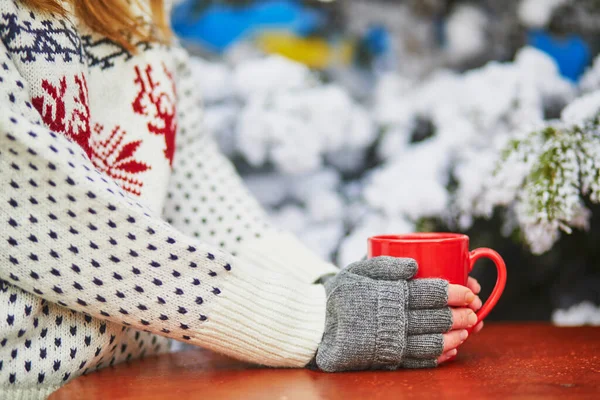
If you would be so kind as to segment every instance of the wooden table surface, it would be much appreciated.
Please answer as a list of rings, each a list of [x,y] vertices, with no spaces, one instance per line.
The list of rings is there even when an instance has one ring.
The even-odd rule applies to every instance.
[[[424,370],[403,370],[391,372],[360,372],[329,374],[299,369],[292,370],[259,368],[201,350],[173,353],[107,368],[72,381],[51,396],[49,400],[94,399],[262,399],[294,400],[439,398],[447,399],[520,398],[524,399],[553,398],[571,399],[576,398],[600,399],[600,327],[559,328],[541,324],[488,324],[481,333],[469,339],[462,347],[457,359],[436,369]]]

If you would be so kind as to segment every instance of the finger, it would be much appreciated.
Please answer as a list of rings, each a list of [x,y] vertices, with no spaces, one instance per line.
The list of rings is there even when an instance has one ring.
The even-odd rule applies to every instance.
[[[467,306],[474,311],[478,311],[482,306],[482,302],[478,295],[476,296],[474,300]]]
[[[480,285],[476,279],[471,277],[468,277],[467,286],[474,294],[479,294],[481,290],[481,286]]]
[[[465,330],[454,330],[450,332],[443,335],[443,351],[444,353],[451,350],[456,348],[462,344],[466,340],[468,336],[468,332]]]
[[[405,357],[419,359],[437,359],[442,353],[444,349],[444,338],[442,334],[425,334],[421,335],[407,335],[407,343],[405,351]]]
[[[484,322],[482,321],[478,323],[473,330],[473,334],[479,333],[483,328],[484,324]]]
[[[477,322],[477,317],[475,313],[471,309],[467,308],[454,308],[451,310],[452,316],[452,329],[454,330],[465,329],[473,327]]]
[[[475,298],[475,295],[471,290],[466,287],[461,285],[449,284],[448,293],[448,305],[457,307],[469,305]]]
[[[453,327],[453,312],[447,307],[438,309],[422,310],[409,310],[408,326],[407,331],[409,335],[440,333],[448,332]]]
[[[457,349],[452,349],[454,350],[451,350],[442,354],[437,360],[438,365],[448,360],[457,355]]]
[[[409,301],[409,309],[433,309],[446,307],[448,303],[448,282],[441,279],[414,279],[408,281]]]
[[[356,262],[348,266],[345,271],[377,280],[388,280],[392,281],[399,280],[407,280],[412,278],[416,273],[418,269],[415,259],[383,256],[362,261]]]

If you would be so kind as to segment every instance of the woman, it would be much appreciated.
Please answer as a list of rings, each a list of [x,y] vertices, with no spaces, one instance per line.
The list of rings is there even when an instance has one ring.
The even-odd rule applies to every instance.
[[[198,83],[191,78],[187,54],[170,40],[163,1],[89,0],[31,0],[0,2],[0,177],[2,184],[0,222],[0,392],[9,397],[44,397],[61,385],[86,372],[145,355],[167,351],[169,338],[204,347],[247,361],[274,367],[313,367],[328,371],[433,366],[452,357],[476,321],[473,311],[481,306],[478,283],[471,279],[469,289],[438,280],[410,280],[417,268],[413,260],[382,258],[359,262],[339,271],[317,258],[290,235],[274,229],[208,134],[202,131]],[[365,313],[366,304],[375,305]]]

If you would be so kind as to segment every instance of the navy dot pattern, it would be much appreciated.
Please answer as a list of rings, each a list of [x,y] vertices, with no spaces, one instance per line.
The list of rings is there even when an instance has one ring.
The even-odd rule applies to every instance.
[[[161,353],[168,350],[167,343],[161,338],[146,332],[141,332],[92,317],[83,313],[69,310],[40,298],[4,281],[0,281],[0,301],[2,305],[2,322],[0,330],[0,361],[2,368],[0,375],[3,384],[15,385],[36,383],[42,385],[51,382],[55,385],[59,385],[87,372],[125,361],[139,358],[145,355]]]
[[[176,52],[176,67],[178,75],[178,119],[179,127],[176,153],[164,208],[164,216],[168,222],[187,235],[212,244],[264,270],[285,275],[306,283],[312,283],[324,275],[338,272],[336,267],[322,260],[290,233],[281,230],[271,224],[265,212],[246,188],[231,162],[220,152],[214,138],[202,129],[201,99],[197,83],[190,71],[189,55],[184,52]]]
[[[0,47],[0,173],[3,190],[0,196],[0,358],[0,385],[60,384],[92,370],[147,354],[168,350],[166,342],[152,333],[183,341],[200,342],[202,325],[210,322],[210,306],[224,294],[220,281],[235,269],[235,262],[230,256],[184,235],[156,216],[95,169],[81,149],[67,139],[31,121],[36,112],[28,112],[26,91],[18,84],[21,78],[5,50]],[[21,104],[11,106],[13,99]]]
[[[0,185],[0,394],[14,398],[45,397],[51,390],[83,374],[107,366],[168,350],[170,339],[204,347],[248,361],[271,366],[302,367],[312,359],[323,333],[325,301],[323,287],[304,283],[286,275],[267,272],[265,265],[279,265],[267,252],[257,252],[252,262],[221,251],[233,251],[242,242],[252,247],[265,232],[271,231],[260,208],[248,194],[230,166],[207,137],[190,135],[201,123],[184,115],[198,115],[198,104],[190,94],[185,51],[175,47],[168,52],[181,66],[175,75],[180,94],[178,106],[182,137],[176,163],[177,179],[172,180],[170,197],[165,212],[185,234],[156,214],[166,189],[166,178],[151,191],[157,202],[145,202],[121,190],[117,183],[96,169],[79,146],[42,125],[38,111],[31,105],[31,95],[40,89],[40,78],[28,69],[31,62],[44,76],[63,75],[63,68],[84,69],[79,58],[47,58],[40,53],[5,49],[12,31],[3,25],[8,19],[0,19]],[[198,161],[185,162],[186,156],[217,164],[200,168],[208,183],[198,183],[194,196],[186,191],[187,165],[198,167]],[[202,225],[197,235],[175,209],[189,209],[191,203],[204,202],[197,190],[211,191],[202,210],[191,210]],[[19,26],[41,26],[40,16],[26,11],[20,2],[0,2],[3,17],[14,12],[31,20],[33,25],[11,20]],[[280,265],[294,259],[295,247],[278,246]],[[224,191],[210,175],[233,181]],[[71,25],[60,34],[79,36]],[[197,152],[180,153],[193,142]],[[66,25],[53,19],[52,24]],[[308,264],[302,260],[293,265]],[[144,204],[156,206],[149,210]]]
[[[237,253],[241,245],[262,238],[276,229],[269,223],[266,213],[246,188],[231,162],[220,152],[213,137],[200,128],[203,124],[199,91],[189,69],[189,63],[185,59],[177,65],[180,78],[178,88],[179,103],[178,112],[179,128],[177,142],[177,150],[164,209],[164,216],[168,222],[186,234],[219,247],[233,254]]]

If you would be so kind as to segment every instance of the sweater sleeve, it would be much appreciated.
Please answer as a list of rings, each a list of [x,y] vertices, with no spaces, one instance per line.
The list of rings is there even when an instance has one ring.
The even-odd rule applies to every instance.
[[[280,274],[268,272],[212,246],[183,234],[147,210],[95,168],[79,147],[65,137],[35,123],[39,118],[31,107],[27,83],[21,77],[4,50],[0,48],[0,221],[0,279],[53,303],[102,319],[184,341],[248,361],[271,366],[303,367],[314,355],[323,334],[325,314],[325,294],[322,286],[306,284]]]
[[[177,61],[178,121],[179,125],[176,154],[164,214],[167,220],[187,235],[209,242],[263,269],[282,273],[308,283],[314,282],[321,276],[337,272],[337,268],[319,258],[290,233],[278,230],[270,224],[265,212],[246,188],[230,162],[219,150],[213,137],[202,130],[202,108],[198,87],[200,83],[195,81],[189,69],[189,57],[184,50],[177,48],[173,50]]]

